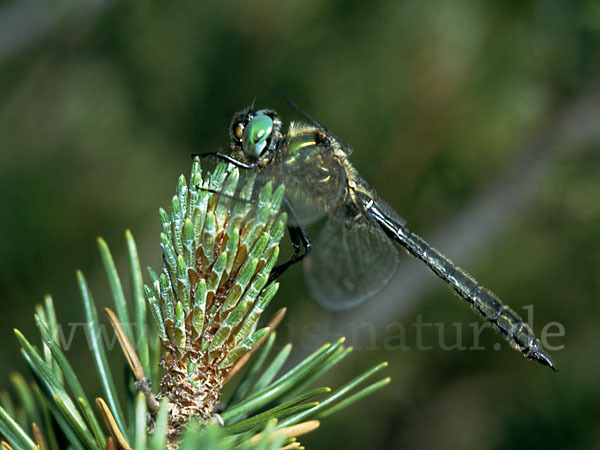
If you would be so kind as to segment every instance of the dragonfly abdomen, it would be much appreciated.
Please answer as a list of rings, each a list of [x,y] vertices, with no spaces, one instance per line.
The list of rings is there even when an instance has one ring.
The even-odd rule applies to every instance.
[[[459,296],[472,304],[482,317],[489,321],[513,348],[521,352],[527,357],[555,369],[551,359],[545,352],[531,329],[514,310],[503,304],[496,295],[481,285],[468,273],[456,265],[448,258],[417,235],[411,232],[402,224],[385,214],[371,200],[363,205],[389,237],[400,244],[410,253],[421,260],[439,277],[446,281]]]
[[[485,319],[489,321],[513,348],[522,352],[527,358],[535,360],[552,368],[555,368],[550,358],[545,352],[531,329],[513,309],[503,304],[496,295],[476,282],[474,278],[461,268],[455,265],[446,257],[418,236],[411,232],[402,225],[397,224],[397,241],[401,244],[411,253],[427,264],[438,276],[446,281],[458,295],[468,301]]]

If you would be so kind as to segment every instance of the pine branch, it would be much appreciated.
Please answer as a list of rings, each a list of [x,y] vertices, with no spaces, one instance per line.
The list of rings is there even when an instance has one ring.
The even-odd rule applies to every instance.
[[[74,449],[158,449],[171,448],[274,449],[298,447],[297,436],[316,429],[320,423],[313,419],[327,417],[389,383],[389,378],[371,381],[386,364],[382,363],[362,373],[341,388],[313,387],[324,374],[335,367],[352,352],[341,340],[318,349],[284,374],[279,373],[293,349],[290,343],[274,356],[275,329],[285,315],[285,308],[280,309],[266,326],[261,327],[262,315],[278,290],[278,283],[268,284],[270,271],[276,263],[287,217],[279,211],[285,187],[255,186],[252,177],[241,183],[238,170],[221,163],[203,179],[199,159],[195,158],[189,183],[180,176],[169,214],[161,208],[163,267],[159,274],[148,268],[150,283],[144,287],[136,245],[129,230],[126,234],[133,294],[128,299],[109,248],[102,238],[98,242],[116,312],[106,309],[138,391],[133,393],[113,381],[93,297],[82,273],[77,273],[94,360],[105,397],[96,399],[94,409],[87,399],[85,390],[60,347],[57,321],[51,297],[36,309],[36,321],[44,347],[39,352],[18,330],[14,330],[23,354],[35,377],[31,388],[19,374],[12,377],[25,415],[20,416],[7,394],[0,395],[0,430],[5,448],[57,449],[66,440]],[[238,385],[229,399],[222,398],[222,386],[235,381]],[[129,391],[127,402],[122,403],[117,392]],[[150,336],[157,336],[160,346],[152,348]],[[239,368],[249,366],[243,375]]]

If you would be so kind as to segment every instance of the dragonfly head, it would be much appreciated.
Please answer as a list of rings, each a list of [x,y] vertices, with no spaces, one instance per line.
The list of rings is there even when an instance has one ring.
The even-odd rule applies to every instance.
[[[236,156],[248,162],[258,162],[271,159],[273,153],[276,147],[277,142],[280,137],[281,121],[275,111],[267,109],[257,110],[249,109],[236,114],[233,118],[230,131],[231,137],[230,151]]]

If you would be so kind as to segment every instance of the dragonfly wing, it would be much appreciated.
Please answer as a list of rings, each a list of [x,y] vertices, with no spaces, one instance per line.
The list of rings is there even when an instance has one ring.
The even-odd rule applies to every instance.
[[[343,310],[356,305],[377,293],[393,276],[398,265],[398,251],[396,247],[379,228],[368,222],[354,223],[349,227],[332,215],[314,243],[312,251],[305,260],[305,275],[308,287],[314,299],[323,307],[330,310]]]
[[[291,225],[302,226],[310,225],[321,218],[337,204],[345,191],[346,182],[345,173],[337,161],[332,157],[330,149],[323,145],[311,145],[292,155],[283,155],[280,163],[267,166],[256,171],[258,185],[271,181],[275,185],[285,184],[285,194],[295,211],[297,219],[295,222],[290,222]]]

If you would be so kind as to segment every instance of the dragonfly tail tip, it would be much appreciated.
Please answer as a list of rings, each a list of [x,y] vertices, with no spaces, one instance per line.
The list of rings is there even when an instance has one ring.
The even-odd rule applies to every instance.
[[[536,352],[531,355],[529,359],[533,359],[543,365],[547,366],[555,372],[558,372],[558,369],[554,364],[552,360],[545,352],[541,351],[540,352]]]

